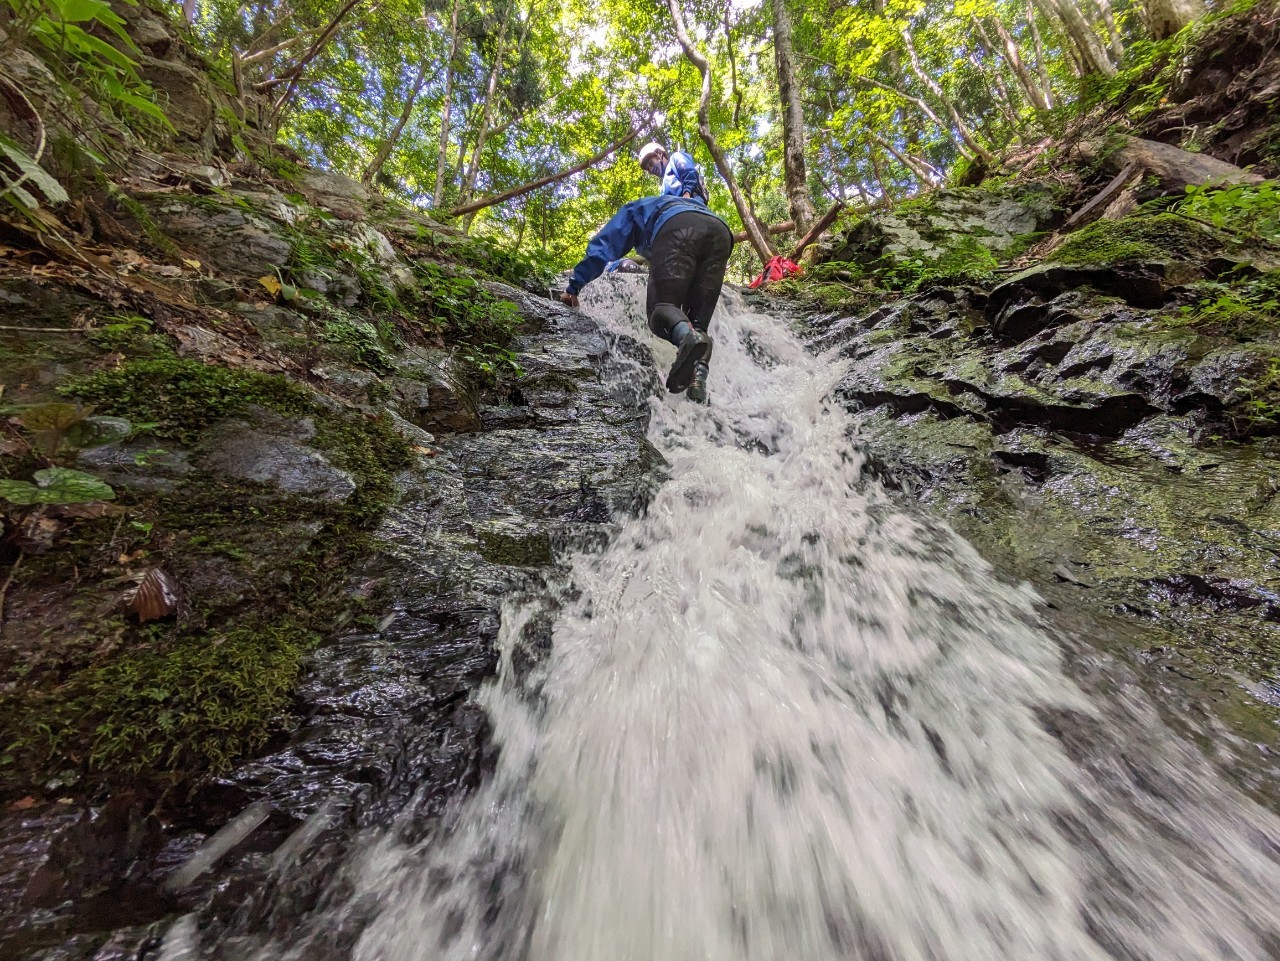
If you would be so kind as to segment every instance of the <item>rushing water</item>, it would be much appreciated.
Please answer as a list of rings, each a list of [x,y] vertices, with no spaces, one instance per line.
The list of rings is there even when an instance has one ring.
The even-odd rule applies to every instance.
[[[672,467],[645,516],[627,520],[606,552],[577,557],[551,651],[530,676],[516,678],[509,655],[532,611],[514,606],[504,612],[502,673],[483,695],[501,752],[492,778],[427,839],[409,844],[390,834],[361,853],[350,871],[352,898],[264,957],[310,957],[325,930],[360,917],[355,961],[826,961],[1185,959],[1278,957],[1279,823],[1228,785],[1130,690],[1088,695],[1067,675],[1064,648],[1040,626],[1030,590],[1009,585],[945,526],[905,511],[864,476],[855,422],[829,397],[844,362],[810,355],[784,326],[729,293],[718,314],[708,408],[674,397],[654,398],[651,438]],[[617,278],[594,286],[586,307],[616,326],[640,333],[642,281]],[[653,341],[661,366],[674,351]]]

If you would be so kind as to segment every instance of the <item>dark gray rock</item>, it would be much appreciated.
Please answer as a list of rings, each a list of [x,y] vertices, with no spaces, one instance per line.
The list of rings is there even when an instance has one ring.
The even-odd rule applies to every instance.
[[[1010,340],[1020,340],[1050,325],[1054,321],[1038,308],[1066,291],[1086,287],[1122,299],[1132,307],[1155,308],[1164,304],[1166,290],[1163,265],[1071,266],[1049,263],[1032,267],[1016,275],[993,289],[986,305],[986,314],[996,332]]]
[[[203,261],[222,273],[248,281],[273,273],[288,264],[293,248],[274,221],[235,207],[200,201],[166,198],[162,196],[151,200],[151,215],[160,229],[180,245],[200,253]]]
[[[187,477],[194,469],[190,462],[191,452],[183,449],[162,449],[153,442],[136,440],[115,442],[82,450],[77,454],[77,467],[90,471],[115,488],[142,491],[158,491],[172,489],[176,483]]]
[[[297,435],[286,432],[272,432],[240,422],[228,422],[217,429],[204,441],[197,463],[201,468],[238,480],[270,485],[284,493],[338,503],[347,500],[357,489],[352,474],[333,466],[322,453],[299,442]]]

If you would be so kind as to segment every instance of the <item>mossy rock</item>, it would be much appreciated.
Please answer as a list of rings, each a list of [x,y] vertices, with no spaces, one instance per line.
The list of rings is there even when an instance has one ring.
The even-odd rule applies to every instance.
[[[547,531],[540,527],[499,520],[478,525],[475,532],[480,546],[480,553],[488,561],[498,564],[523,567],[542,566],[552,563],[553,559],[550,537]]]
[[[395,495],[394,477],[412,460],[412,451],[388,417],[371,417],[324,402],[306,388],[280,377],[172,358],[136,361],[68,383],[63,391],[152,432],[137,444],[206,450],[209,439],[236,419],[293,430],[344,485],[339,497],[316,496],[222,472],[162,469],[165,484],[126,489],[107,515],[80,523],[48,554],[31,556],[11,585],[11,604],[53,595],[61,609],[83,610],[83,616],[66,617],[61,646],[16,679],[0,697],[0,768],[11,792],[71,778],[87,790],[128,782],[143,786],[186,784],[202,772],[219,771],[281,730],[302,660],[318,641],[355,614],[358,603],[343,590],[352,567],[369,553],[368,533]],[[120,573],[162,567],[174,578],[181,600],[176,619],[139,625],[121,610]]]
[[[1217,255],[1223,248],[1223,239],[1216,231],[1177,215],[1165,214],[1134,216],[1118,220],[1101,220],[1072,234],[1052,254],[1053,261],[1068,265],[1113,265],[1127,263],[1148,263],[1171,264],[1202,260]]]

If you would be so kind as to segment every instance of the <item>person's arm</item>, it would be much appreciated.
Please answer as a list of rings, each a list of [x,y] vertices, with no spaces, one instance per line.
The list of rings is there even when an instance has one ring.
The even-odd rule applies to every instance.
[[[582,288],[601,275],[609,262],[620,259],[635,246],[635,221],[628,203],[589,241],[585,257],[575,267],[565,292],[566,296],[575,298]]]

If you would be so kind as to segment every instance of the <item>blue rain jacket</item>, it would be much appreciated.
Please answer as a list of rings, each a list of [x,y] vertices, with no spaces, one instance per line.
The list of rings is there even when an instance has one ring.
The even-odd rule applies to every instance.
[[[626,203],[614,216],[589,242],[585,256],[575,268],[566,289],[571,294],[578,294],[584,286],[600,276],[608,264],[621,258],[633,249],[643,257],[649,258],[656,237],[667,221],[678,214],[692,211],[724,221],[711,211],[702,201],[662,195],[657,195]]]
[[[692,199],[698,199],[705,203],[709,201],[709,193],[703,176],[691,155],[683,151],[677,151],[670,156],[662,178],[661,194],[680,197],[688,193]]]

